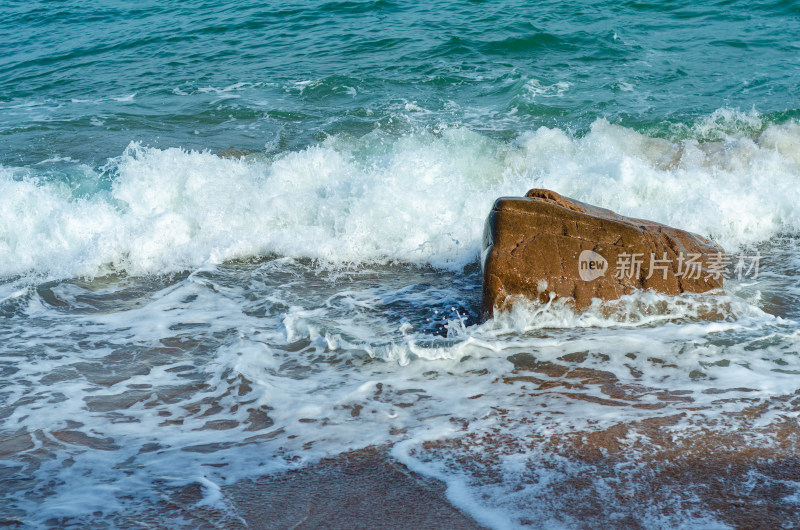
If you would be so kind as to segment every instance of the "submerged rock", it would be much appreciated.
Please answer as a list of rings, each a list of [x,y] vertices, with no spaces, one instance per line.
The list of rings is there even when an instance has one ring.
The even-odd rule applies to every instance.
[[[217,156],[221,158],[226,158],[241,159],[245,157],[250,154],[259,152],[251,149],[239,149],[231,146],[218,152]]]
[[[577,309],[586,308],[593,298],[612,300],[638,289],[650,289],[672,295],[688,292],[702,292],[722,287],[727,257],[718,245],[698,235],[654,222],[621,216],[609,210],[585,204],[544,189],[532,189],[523,197],[503,197],[496,201],[486,223],[483,240],[482,263],[483,270],[482,317],[488,320],[496,309],[507,310],[518,299],[547,301],[553,298],[569,298]]]

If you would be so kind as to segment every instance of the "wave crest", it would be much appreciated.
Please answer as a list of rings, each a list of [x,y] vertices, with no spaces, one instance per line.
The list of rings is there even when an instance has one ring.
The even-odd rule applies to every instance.
[[[504,143],[463,128],[423,131],[397,138],[378,131],[357,139],[333,137],[320,144],[272,158],[257,153],[240,160],[220,158],[210,152],[150,148],[134,143],[104,168],[84,171],[81,182],[41,173],[42,169],[0,168],[0,276],[35,274],[48,277],[92,276],[115,270],[133,274],[166,273],[231,259],[270,254],[317,259],[334,264],[404,262],[456,269],[477,259],[484,219],[497,196],[523,194],[531,187],[542,187],[628,215],[651,219],[712,237],[730,250],[769,239],[777,233],[800,231],[800,126],[793,122],[766,126],[758,136],[728,135],[721,141],[671,140],[652,137],[600,119],[581,138],[546,126]],[[709,117],[709,124],[732,119]],[[743,115],[745,123],[761,118]]]

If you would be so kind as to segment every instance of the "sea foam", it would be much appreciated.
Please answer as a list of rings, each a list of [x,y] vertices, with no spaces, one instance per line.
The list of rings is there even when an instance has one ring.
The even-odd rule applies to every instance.
[[[238,258],[271,255],[309,258],[332,264],[404,262],[458,270],[478,257],[483,222],[497,196],[523,194],[531,187],[547,187],[575,199],[687,229],[713,238],[729,250],[764,241],[780,233],[800,231],[800,126],[793,122],[763,126],[759,135],[736,133],[736,129],[752,133],[755,115],[714,115],[689,131],[689,139],[671,140],[651,137],[599,118],[583,136],[545,127],[523,134],[511,142],[502,142],[463,128],[449,128],[437,133],[426,130],[396,138],[378,131],[357,139],[333,137],[317,145],[273,157],[257,154],[238,160],[179,148],[159,149],[134,143],[102,168],[86,169],[82,182],[56,177],[40,168],[0,168],[0,276],[33,275],[49,278],[93,276],[115,270],[135,274],[167,273]],[[723,130],[733,122],[733,132]]]

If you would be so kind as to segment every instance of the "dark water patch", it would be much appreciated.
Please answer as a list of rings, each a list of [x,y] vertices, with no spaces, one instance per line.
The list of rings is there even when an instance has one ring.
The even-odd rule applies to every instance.
[[[572,44],[570,41],[553,34],[538,31],[532,27],[528,35],[517,37],[511,37],[498,41],[494,41],[488,42],[480,46],[481,51],[491,55],[496,54],[505,57],[516,54],[526,54],[538,51],[548,51],[557,50],[565,52],[575,51],[577,44]]]
[[[57,310],[68,311],[74,314],[111,313],[139,308],[147,304],[155,293],[183,281],[188,277],[188,272],[179,274],[157,275],[140,278],[133,278],[122,275],[109,275],[90,280],[73,280],[50,282],[39,285],[36,290],[44,302]]]

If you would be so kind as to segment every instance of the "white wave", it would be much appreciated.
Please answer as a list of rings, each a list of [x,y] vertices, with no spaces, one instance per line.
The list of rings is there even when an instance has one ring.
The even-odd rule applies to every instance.
[[[137,94],[136,92],[130,94],[122,96],[116,97],[114,97],[110,98],[114,101],[121,102],[132,102]]]
[[[318,145],[270,159],[257,155],[244,160],[222,159],[209,152],[149,148],[133,143],[106,168],[113,180],[111,188],[83,198],[66,186],[34,171],[0,167],[0,276],[34,273],[51,278],[101,274],[113,268],[135,274],[168,272],[231,259],[266,254],[313,258],[332,263],[405,262],[457,269],[477,259],[484,220],[497,196],[523,194],[531,187],[546,187],[576,199],[616,210],[622,214],[652,219],[712,237],[730,250],[769,239],[779,233],[800,231],[800,125],[793,123],[767,126],[758,137],[728,134],[722,141],[706,142],[691,139],[673,142],[598,120],[582,138],[558,129],[540,128],[505,144],[463,128],[445,129],[440,135],[425,131],[397,138],[377,132],[355,140],[333,137]],[[757,115],[717,113],[695,127],[694,138],[707,136],[711,127],[735,129],[737,119],[748,130],[756,125]],[[106,175],[97,171],[86,176],[97,190]]]
[[[565,92],[570,88],[571,84],[567,82],[561,81],[551,85],[546,85],[536,79],[531,79],[524,85],[531,100],[535,99],[537,97],[562,97]]]

